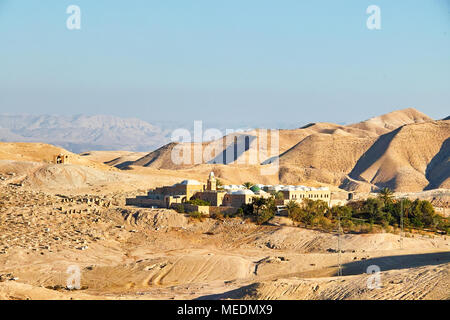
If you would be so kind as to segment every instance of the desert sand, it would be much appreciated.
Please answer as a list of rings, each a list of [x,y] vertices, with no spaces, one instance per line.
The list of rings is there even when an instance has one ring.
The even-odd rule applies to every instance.
[[[211,170],[225,183],[239,184],[248,181],[257,183],[274,184],[297,180],[310,185],[325,185],[338,192],[344,176],[351,189],[365,191],[355,196],[368,197],[368,190],[354,185],[382,183],[383,179],[396,179],[400,196],[428,199],[444,214],[449,199],[448,176],[445,165],[448,135],[448,121],[433,121],[412,110],[397,113],[398,121],[386,116],[351,126],[338,126],[330,124],[312,124],[304,128],[285,132],[280,173],[273,176],[260,176],[261,165],[217,164],[207,163],[179,168],[166,167],[168,153],[164,148],[149,155],[125,151],[89,152],[78,155],[51,145],[27,143],[0,143],[0,299],[450,299],[450,240],[447,236],[432,234],[407,234],[402,238],[398,233],[346,234],[341,236],[341,256],[337,254],[338,238],[337,232],[325,232],[297,227],[288,218],[276,217],[265,225],[257,225],[249,220],[237,218],[195,220],[169,209],[150,209],[125,206],[125,198],[145,194],[149,188],[173,184],[185,179],[203,180]],[[380,289],[367,288],[367,268],[372,265],[380,266]],[[68,290],[69,268],[80,270],[80,289]],[[345,156],[329,157],[323,150],[346,143]],[[70,164],[51,164],[53,154],[70,154]],[[413,135],[418,146],[402,150],[408,135]],[[362,153],[380,154],[366,161]],[[342,263],[343,276],[338,276],[338,261]],[[295,153],[303,149],[301,160]],[[414,183],[415,188],[403,188]],[[433,190],[424,191],[429,184]]]
[[[448,299],[449,288],[450,240],[444,236],[423,236],[415,234],[400,241],[400,236],[388,233],[370,234],[347,234],[342,236],[342,249],[343,277],[337,277],[337,234],[305,229],[293,226],[289,219],[277,217],[268,225],[259,226],[240,218],[217,220],[207,218],[202,221],[193,220],[172,210],[126,207],[123,202],[126,197],[155,185],[178,181],[186,175],[200,178],[205,172],[160,170],[147,168],[142,172],[110,170],[74,164],[56,165],[34,161],[2,160],[0,164],[1,185],[0,232],[0,299],[214,299],[218,298],[261,299]],[[367,267],[371,264],[379,265],[382,271],[383,288],[375,291],[364,289]],[[81,276],[81,290],[66,290],[69,266],[78,266]]]

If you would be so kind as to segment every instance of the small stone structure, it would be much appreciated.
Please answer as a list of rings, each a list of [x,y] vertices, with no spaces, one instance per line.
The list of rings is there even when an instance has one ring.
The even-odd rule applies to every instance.
[[[56,164],[64,164],[68,163],[69,159],[69,156],[65,154],[58,154],[53,157],[53,162]]]

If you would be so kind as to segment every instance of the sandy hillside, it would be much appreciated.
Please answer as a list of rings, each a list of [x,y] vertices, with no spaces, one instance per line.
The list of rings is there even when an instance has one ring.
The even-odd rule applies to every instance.
[[[257,283],[213,297],[224,299],[256,299],[269,300],[273,299],[292,300],[395,300],[450,300],[450,263],[437,266],[430,266],[383,272],[379,275],[382,283],[380,288],[369,289],[367,284],[370,280],[368,275],[360,275],[337,278],[307,279],[283,279],[275,281]]]
[[[279,131],[280,170],[277,178],[271,177],[271,183],[298,184],[303,183],[333,185],[349,190],[368,192],[384,186],[388,186],[398,191],[419,191],[432,188],[446,187],[448,183],[448,145],[447,140],[450,136],[447,120],[435,121],[422,113],[412,108],[393,112],[355,124],[347,125],[339,125],[328,123],[313,123],[298,129]],[[179,170],[184,169],[201,169],[201,163],[222,163],[242,165],[247,164],[270,164],[275,154],[270,154],[271,140],[264,132],[253,130],[241,133],[235,133],[223,138],[202,144],[170,143],[132,162],[125,162],[118,165],[121,169],[140,166],[161,169]],[[260,149],[259,141],[264,134],[268,142],[266,148]],[[177,154],[186,155],[186,159],[175,163],[172,157]],[[404,139],[415,138],[414,146],[404,143]],[[201,149],[202,158],[196,159],[193,153]],[[238,142],[237,154],[233,158],[235,141]],[[395,137],[393,145],[389,148],[390,139]],[[250,181],[259,180],[256,175]]]
[[[115,169],[101,163],[84,158],[76,154],[74,154],[62,148],[47,144],[39,143],[10,143],[0,142],[0,160],[6,160],[28,162],[52,163],[54,161],[53,156],[60,154],[64,154],[69,156],[69,161],[71,164],[80,165],[106,171],[115,171]]]
[[[371,183],[381,187],[388,187],[395,190],[404,192],[421,190],[425,189],[446,188],[450,187],[450,168],[449,164],[450,158],[450,121],[434,121],[425,123],[407,125],[381,136],[359,160],[349,175],[353,179]]]
[[[332,135],[326,134],[316,134],[308,136],[295,146],[280,156],[280,180],[287,184],[296,184],[301,181],[308,179],[338,185],[353,168],[357,161],[372,144],[376,140],[373,138],[363,138],[354,136],[344,132],[336,132]]]
[[[135,161],[140,158],[147,154],[144,152],[117,151],[89,151],[80,154],[81,157],[92,161],[104,163],[111,166],[118,166],[124,163]]]
[[[359,123],[349,125],[348,127],[356,128],[377,133],[379,135],[387,133],[400,127],[407,124],[428,122],[429,121],[433,121],[433,119],[421,112],[413,108],[409,108],[407,109],[399,110],[391,112],[387,114],[376,117],[363,121]]]

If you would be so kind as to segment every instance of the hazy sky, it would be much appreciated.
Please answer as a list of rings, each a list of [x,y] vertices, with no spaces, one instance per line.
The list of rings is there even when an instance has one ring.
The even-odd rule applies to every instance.
[[[397,109],[414,107],[435,118],[449,116],[450,86],[450,0],[395,1],[365,0],[320,1],[280,0],[162,0],[158,1],[64,0],[0,0],[0,113],[93,114],[109,114],[127,117],[137,117],[148,121],[170,119],[224,121],[248,119],[249,125],[273,122],[305,123],[316,121],[347,123],[361,120]],[[66,8],[73,4],[81,7],[81,30],[68,30]],[[368,30],[366,8],[373,4],[381,7],[381,30]]]

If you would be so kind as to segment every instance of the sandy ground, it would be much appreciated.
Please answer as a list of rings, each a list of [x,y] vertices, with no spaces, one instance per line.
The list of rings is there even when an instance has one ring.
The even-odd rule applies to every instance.
[[[82,157],[75,164],[55,165],[39,159],[39,152],[46,148],[40,144],[38,150],[28,151],[29,158],[23,159],[16,153],[13,159],[0,159],[0,299],[285,299],[448,299],[449,288],[450,242],[449,237],[411,235],[401,241],[398,234],[347,234],[342,236],[342,252],[343,276],[338,278],[337,234],[295,227],[285,218],[275,218],[270,225],[258,226],[248,220],[234,219],[197,221],[171,210],[125,207],[125,198],[146,192],[148,188],[176,183],[185,178],[204,180],[213,165],[205,165],[198,169],[173,170],[133,167],[128,170],[118,170]],[[249,167],[238,170],[232,166],[223,166],[221,174],[230,178],[225,183],[244,182],[260,168]],[[367,268],[372,264],[381,268],[382,289],[367,290]],[[69,267],[80,272],[80,290],[66,290],[68,281],[73,275],[67,272]],[[99,159],[112,158],[115,154],[98,154]],[[19,147],[31,149],[28,143]]]
[[[25,187],[7,185],[2,187],[0,218],[0,299],[195,299],[234,298],[289,299],[353,299],[448,298],[448,274],[450,262],[450,241],[443,236],[403,238],[403,249],[398,235],[384,234],[344,235],[342,239],[343,278],[336,278],[338,258],[336,234],[304,229],[288,225],[284,219],[277,218],[277,225],[258,226],[248,221],[236,219],[194,221],[171,210],[125,207],[123,197],[119,194],[66,196],[34,191]],[[372,292],[363,289],[367,267],[373,264],[380,265],[384,287],[397,289]],[[72,265],[80,269],[81,290],[65,290],[69,276],[67,270]],[[411,277],[422,287],[412,286]]]

